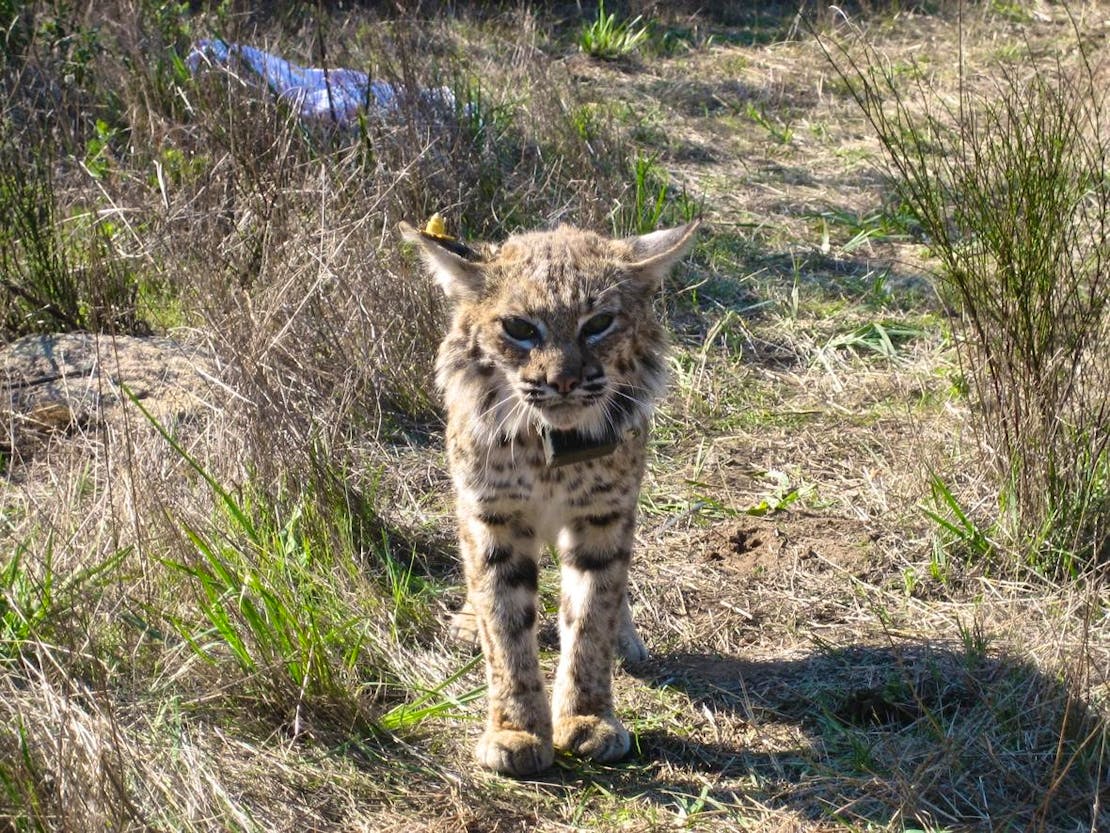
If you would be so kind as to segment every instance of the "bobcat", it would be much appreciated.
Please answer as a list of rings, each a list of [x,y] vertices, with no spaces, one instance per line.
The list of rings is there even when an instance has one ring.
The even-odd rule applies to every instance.
[[[475,753],[483,767],[519,777],[550,766],[556,748],[599,761],[616,761],[628,752],[631,739],[612,709],[611,668],[615,646],[631,662],[648,655],[631,621],[626,591],[638,493],[644,468],[647,425],[654,403],[665,385],[665,332],[652,310],[653,294],[692,241],[698,222],[617,241],[567,226],[514,236],[480,255],[450,238],[401,225],[402,234],[419,248],[429,269],[452,305],[452,323],[437,355],[437,380],[447,407],[447,451],[457,499],[458,532],[468,599],[456,622],[458,631],[474,624],[485,656],[488,687],[488,721]],[[550,709],[538,661],[536,634],[538,562],[543,544],[556,544],[562,580],[559,620],[561,652]]]

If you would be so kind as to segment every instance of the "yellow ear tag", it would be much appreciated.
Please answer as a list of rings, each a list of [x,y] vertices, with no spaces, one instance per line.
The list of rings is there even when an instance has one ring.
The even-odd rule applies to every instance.
[[[426,234],[433,237],[448,240],[456,239],[446,233],[446,226],[443,216],[437,212],[430,217],[425,224],[423,231]]]

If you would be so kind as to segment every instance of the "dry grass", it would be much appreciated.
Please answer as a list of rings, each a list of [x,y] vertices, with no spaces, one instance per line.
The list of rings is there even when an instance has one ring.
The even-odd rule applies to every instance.
[[[164,437],[106,374],[87,417],[7,460],[0,508],[0,830],[483,831],[536,830],[1098,830],[1110,828],[1110,599],[1104,582],[1058,585],[973,563],[927,516],[930,474],[940,475],[971,511],[992,501],[951,342],[951,322],[930,290],[928,254],[874,170],[879,145],[792,9],[659,12],[638,57],[613,66],[577,54],[578,22],[522,12],[381,20],[374,11],[326,12],[295,6],[252,15],[156,13],[154,4],[123,3],[68,17],[44,5],[26,11],[65,23],[65,40],[40,26],[27,60],[4,63],[7,128],[23,138],[3,152],[49,160],[56,217],[80,217],[59,244],[88,281],[122,279],[135,291],[109,297],[129,314],[99,317],[119,330],[142,322],[204,356],[195,401],[157,412]],[[480,669],[469,653],[446,643],[441,614],[457,602],[449,486],[428,370],[442,316],[439,303],[392,229],[441,209],[468,236],[496,239],[514,229],[569,220],[604,231],[636,221],[632,161],[639,157],[666,192],[669,217],[699,202],[711,229],[661,305],[676,334],[671,395],[659,419],[633,581],[634,610],[655,658],[617,677],[618,708],[635,734],[635,756],[613,767],[562,760],[540,779],[519,783],[474,770],[468,752],[481,720]],[[435,124],[414,108],[349,135],[305,128],[263,95],[216,75],[196,81],[176,75],[168,49],[213,32],[268,45],[300,61],[369,66],[376,77],[415,85],[448,84],[479,109],[459,124]],[[857,16],[892,66],[923,66],[938,89],[954,83],[955,13],[876,6]],[[1068,35],[1057,9],[994,6],[972,8],[963,46],[971,63],[1006,50],[1052,48]],[[545,576],[544,662],[554,664],[553,585]],[[89,19],[100,19],[98,50],[79,52]]]

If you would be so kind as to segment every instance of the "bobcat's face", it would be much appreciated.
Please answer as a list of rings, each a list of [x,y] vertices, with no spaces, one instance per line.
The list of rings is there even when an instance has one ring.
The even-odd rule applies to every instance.
[[[483,431],[512,438],[525,426],[578,431],[598,438],[645,420],[664,384],[663,356],[666,344],[664,332],[653,311],[652,298],[667,268],[680,256],[694,229],[690,226],[618,242],[565,226],[552,231],[513,236],[487,260],[470,261],[436,245],[435,237],[415,236],[454,305],[453,325],[441,348],[437,375],[451,413],[468,411]]]
[[[488,299],[474,335],[483,355],[494,365],[503,380],[510,413],[534,425],[599,434],[624,422],[622,414],[649,406],[653,394],[662,381],[661,367],[654,355],[645,362],[645,353],[659,353],[663,346],[663,335],[652,313],[649,296],[633,287],[622,289],[622,273],[610,264],[594,263],[585,271],[572,264],[560,275],[552,275],[551,264],[520,263],[511,279],[500,282],[496,296]]]

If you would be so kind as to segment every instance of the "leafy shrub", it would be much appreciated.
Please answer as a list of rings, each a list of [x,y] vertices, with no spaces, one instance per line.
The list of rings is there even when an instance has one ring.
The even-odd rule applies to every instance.
[[[989,458],[1000,500],[998,527],[1009,535],[1012,549],[1051,574],[1072,574],[1110,561],[1110,368],[1105,360],[1110,348],[1110,180],[1106,175],[1110,139],[1104,131],[1106,95],[1082,49],[1073,64],[1033,57],[998,68],[999,86],[982,90],[963,77],[959,102],[948,106],[919,79],[917,88],[903,88],[898,75],[871,50],[826,49],[874,129],[886,154],[894,189],[920,225],[931,250],[940,262],[943,293],[963,321],[957,350],[974,395],[979,439]]]

